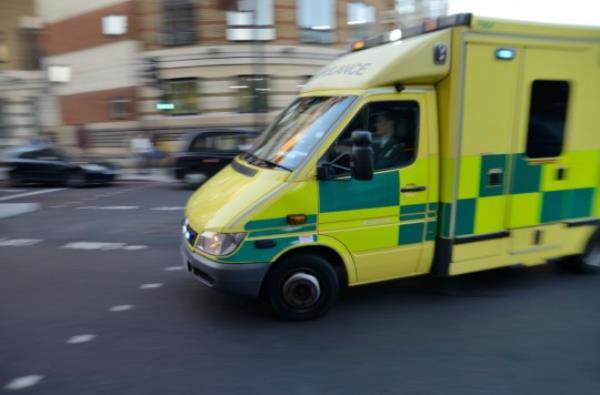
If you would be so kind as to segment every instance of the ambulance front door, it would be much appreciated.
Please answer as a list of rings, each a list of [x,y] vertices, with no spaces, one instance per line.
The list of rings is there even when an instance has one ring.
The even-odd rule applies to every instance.
[[[347,125],[320,162],[330,164],[334,174],[327,179],[319,181],[319,232],[342,242],[352,254],[357,270],[358,283],[363,283],[395,278],[413,274],[419,270],[422,262],[424,247],[432,254],[436,225],[436,203],[428,204],[430,195],[430,167],[426,115],[426,95],[417,93],[398,93],[371,97],[363,100]],[[369,181],[352,179],[350,170],[351,136],[353,131],[371,131],[374,156],[374,177]]]

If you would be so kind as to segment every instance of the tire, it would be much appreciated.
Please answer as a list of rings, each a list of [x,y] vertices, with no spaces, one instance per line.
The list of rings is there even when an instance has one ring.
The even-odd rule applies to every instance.
[[[202,184],[207,178],[205,174],[201,173],[195,173],[191,172],[189,173],[185,173],[182,178],[183,181],[188,188],[196,188]]]
[[[561,263],[563,267],[569,271],[577,273],[600,273],[600,230],[597,230],[590,239],[583,254],[565,258]]]
[[[76,171],[77,172],[72,172],[68,174],[67,175],[65,183],[68,187],[73,188],[80,188],[86,185],[86,181],[85,176],[82,172]]]
[[[336,272],[330,263],[319,255],[303,253],[303,254],[292,255],[274,264],[265,280],[263,287],[263,298],[274,315],[280,318],[293,321],[313,320],[322,317],[332,307],[338,297],[340,285]]]

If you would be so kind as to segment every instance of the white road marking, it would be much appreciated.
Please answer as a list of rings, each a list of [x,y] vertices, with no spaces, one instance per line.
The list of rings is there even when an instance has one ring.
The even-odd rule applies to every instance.
[[[151,208],[151,210],[156,211],[182,211],[186,208],[183,206],[166,206],[162,207],[155,207]]]
[[[8,188],[0,188],[0,192],[15,193],[19,192],[23,192],[27,190],[26,189]]]
[[[140,287],[140,289],[152,289],[162,287],[162,284],[160,283],[150,283],[146,284],[142,284]]]
[[[124,246],[123,249],[128,250],[140,250],[145,249],[148,247],[144,245],[126,245],[128,246]]]
[[[55,192],[61,191],[67,189],[65,188],[54,188],[52,189],[46,189],[38,191],[24,193],[13,195],[2,197],[0,197],[0,201],[4,201],[9,200],[30,196]]]
[[[84,206],[76,208],[79,209],[85,209],[104,210],[128,210],[139,209],[139,206]]]
[[[29,375],[27,376],[20,377],[12,380],[4,386],[4,390],[18,390],[33,386],[39,383],[45,376],[39,375]]]
[[[25,247],[34,245],[39,243],[43,241],[40,239],[28,239],[24,238],[18,239],[10,239],[0,238],[0,247]]]
[[[168,267],[165,267],[164,270],[167,271],[177,271],[182,270],[185,268],[182,266],[172,266]]]
[[[117,305],[110,308],[109,311],[114,312],[120,312],[129,310],[133,309],[134,305]]]
[[[79,241],[77,242],[70,242],[62,246],[62,248],[69,249],[92,250],[102,250],[106,251],[113,250],[139,250],[148,248],[148,246],[142,245],[128,245],[125,243],[96,242],[84,241]]]
[[[116,243],[96,242],[92,242],[82,241],[80,242],[71,242],[66,244],[61,248],[71,249],[94,250],[100,249],[101,250],[112,250],[119,249],[125,246],[125,243]]]
[[[84,335],[79,335],[73,336],[66,341],[67,344],[78,344],[82,343],[89,342],[94,339],[97,336],[93,334],[82,334]]]
[[[42,206],[38,203],[0,203],[0,219],[19,215],[38,210]]]

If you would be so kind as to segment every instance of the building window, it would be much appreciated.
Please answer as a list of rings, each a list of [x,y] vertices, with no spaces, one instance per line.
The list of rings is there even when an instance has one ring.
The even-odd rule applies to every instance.
[[[243,1],[238,1],[238,11],[227,11],[227,39],[231,41],[269,41],[276,39],[276,31],[274,25],[274,17],[272,0],[265,0]]]
[[[163,4],[164,8],[163,30],[164,34],[163,42],[165,46],[171,46],[192,45],[196,43],[197,36],[196,31],[196,14],[195,1],[191,0],[164,0]]]
[[[396,4],[395,9],[397,13],[402,15],[405,14],[410,14],[415,12],[416,11],[415,0],[396,0]]]
[[[334,43],[336,39],[335,31],[336,23],[335,0],[297,0],[297,18],[300,30],[299,36],[300,42],[313,43]]]
[[[369,37],[371,33],[371,29],[376,19],[376,12],[374,6],[360,2],[347,3],[347,24],[353,27],[353,39],[365,39]]]
[[[268,112],[268,85],[267,76],[263,75],[247,75],[243,76],[239,76],[238,79],[237,85],[230,87],[237,90],[239,95],[239,111],[243,113],[253,113]]]
[[[198,103],[198,98],[197,79],[174,79],[166,81],[165,86],[165,96],[163,102],[172,104],[173,106],[169,113],[175,115],[196,114],[199,112]]]
[[[131,100],[126,98],[116,98],[110,101],[110,115],[112,119],[126,119],[129,117],[130,113]]]
[[[47,67],[48,80],[49,82],[60,83],[66,83],[70,82],[71,78],[71,70],[70,66],[60,65],[51,65]]]
[[[569,83],[565,81],[535,80],[532,85],[526,153],[529,158],[537,158],[556,157],[561,154],[563,146],[569,94]]]
[[[127,15],[109,15],[102,18],[102,30],[103,34],[108,35],[123,35],[127,33],[128,26],[127,19]]]

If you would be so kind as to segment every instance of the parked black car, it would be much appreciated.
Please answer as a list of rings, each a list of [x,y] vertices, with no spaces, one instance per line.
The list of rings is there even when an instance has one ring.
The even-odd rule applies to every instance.
[[[238,129],[211,129],[191,132],[184,135],[179,151],[173,154],[173,172],[175,177],[189,185],[197,185],[205,181],[231,162],[234,157],[250,148],[254,139],[258,136],[258,132]]]
[[[48,184],[60,184],[72,187],[80,187],[92,184],[108,184],[114,181],[116,176],[116,167],[108,163],[91,163],[77,160],[56,147],[49,145],[30,145],[9,149],[0,160],[11,185],[18,186],[29,183]]]

